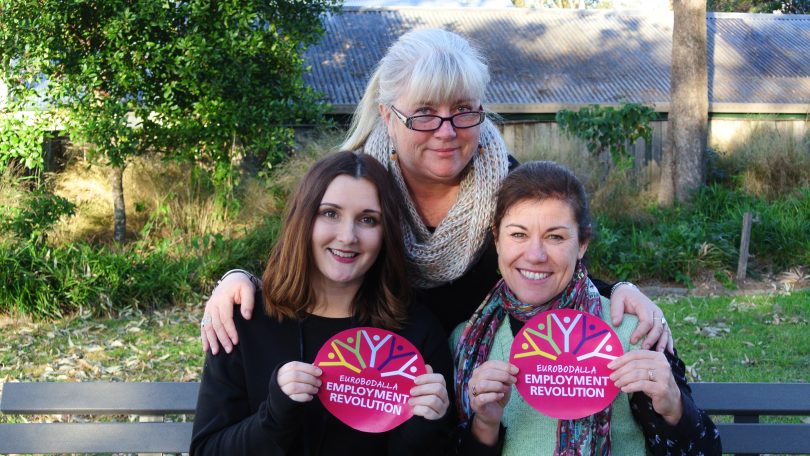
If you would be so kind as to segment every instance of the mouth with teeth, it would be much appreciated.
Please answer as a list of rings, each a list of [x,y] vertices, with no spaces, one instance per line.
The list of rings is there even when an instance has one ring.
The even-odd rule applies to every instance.
[[[340,262],[347,263],[352,262],[360,253],[350,251],[338,250],[339,249],[328,248],[327,250],[334,256],[336,260]]]
[[[532,280],[541,280],[546,278],[550,276],[550,273],[546,272],[537,272],[519,269],[519,273],[525,278]]]

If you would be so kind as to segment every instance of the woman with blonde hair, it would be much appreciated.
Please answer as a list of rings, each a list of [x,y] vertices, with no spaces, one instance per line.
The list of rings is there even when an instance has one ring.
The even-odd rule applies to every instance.
[[[471,315],[475,307],[498,280],[496,255],[489,230],[493,217],[496,192],[501,182],[517,163],[510,155],[496,125],[487,118],[482,103],[490,76],[482,55],[462,36],[442,29],[417,29],[406,33],[393,43],[375,69],[354,115],[347,139],[341,147],[371,155],[386,167],[401,197],[404,213],[401,224],[405,242],[408,275],[416,291],[448,332]],[[233,303],[240,304],[242,316],[249,318],[253,308],[253,290],[260,285],[244,271],[236,270],[226,274],[209,299],[201,326],[203,347],[217,353],[220,342],[227,353],[239,340],[233,326]],[[639,316],[639,323],[633,334],[633,342],[644,337],[645,347],[671,348],[671,339],[662,311],[632,284],[621,282],[611,286],[602,286],[601,292],[611,297],[614,321],[619,322],[625,311]]]

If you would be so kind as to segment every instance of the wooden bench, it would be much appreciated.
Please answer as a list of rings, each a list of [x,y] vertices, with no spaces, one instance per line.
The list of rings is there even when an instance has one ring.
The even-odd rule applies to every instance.
[[[761,416],[793,416],[810,415],[810,384],[750,383],[697,383],[692,385],[697,404],[712,415],[732,415],[734,423],[718,423],[725,453],[742,454],[779,453],[787,454],[810,454],[810,424],[771,424],[759,422]],[[21,417],[36,415],[124,415],[157,416],[194,413],[199,383],[125,383],[87,382],[83,383],[5,383],[0,403],[0,411],[7,415]],[[22,423],[0,424],[0,453],[70,453],[74,452],[177,453],[188,452],[192,427],[192,422],[90,422],[86,423]]]
[[[699,406],[713,416],[729,415],[733,416],[733,423],[716,423],[720,433],[724,452],[740,455],[773,454],[810,454],[810,423],[798,424],[781,424],[759,423],[762,416],[810,416],[810,383],[802,384],[768,383],[696,383],[692,385],[694,399]]]
[[[131,383],[109,382],[70,382],[58,383],[44,382],[40,383],[5,383],[0,401],[0,412],[11,416],[52,415],[77,415],[108,416],[137,415],[148,420],[173,414],[194,414],[199,383]],[[187,453],[189,449],[193,422],[118,422],[20,423],[0,424],[0,453]]]

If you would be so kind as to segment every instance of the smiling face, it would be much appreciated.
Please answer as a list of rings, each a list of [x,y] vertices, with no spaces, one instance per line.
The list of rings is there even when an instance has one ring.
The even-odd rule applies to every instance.
[[[416,131],[407,128],[404,124],[391,110],[389,106],[380,105],[380,110],[396,149],[398,161],[406,181],[411,185],[422,183],[431,184],[435,183],[458,184],[463,171],[469,163],[478,144],[481,125],[462,129],[453,127],[449,120],[442,123],[440,128],[431,132]],[[481,107],[479,100],[459,99],[453,102],[431,103],[419,103],[401,96],[393,103],[394,107],[407,117],[419,115],[433,115],[448,117],[462,112],[479,111]]]
[[[383,242],[382,213],[376,188],[370,181],[340,174],[329,184],[320,203],[312,229],[312,253],[315,267],[313,285],[317,295],[326,295],[329,289],[350,287],[359,289],[365,275],[377,259]]]
[[[587,242],[581,243],[578,236],[579,228],[570,205],[564,201],[556,198],[547,198],[542,200],[523,200],[516,203],[507,210],[497,229],[495,242],[498,255],[499,269],[506,283],[519,300],[526,304],[537,306],[545,304],[564,290],[572,278],[577,261],[583,257],[587,249]]]

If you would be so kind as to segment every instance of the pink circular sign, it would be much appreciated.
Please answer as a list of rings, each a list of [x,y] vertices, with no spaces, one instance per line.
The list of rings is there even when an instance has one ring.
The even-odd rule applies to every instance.
[[[545,415],[560,419],[577,419],[599,412],[608,406],[620,391],[609,378],[611,371],[606,365],[624,353],[621,342],[611,327],[596,315],[570,309],[558,309],[540,313],[527,322],[514,338],[509,361],[520,368],[516,385],[517,390],[528,404]]]
[[[423,357],[415,347],[404,337],[383,329],[368,327],[360,327],[342,331],[326,342],[316,356],[314,365],[322,369],[322,385],[317,395],[328,411],[350,427],[365,432],[376,433],[388,431],[408,420],[413,414],[408,402],[415,377],[426,373]]]

